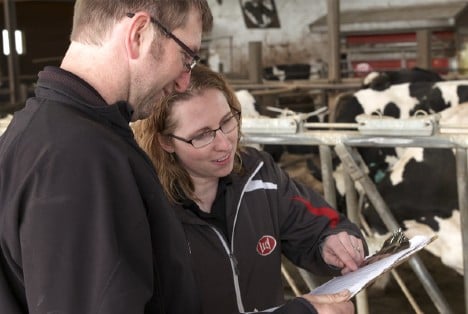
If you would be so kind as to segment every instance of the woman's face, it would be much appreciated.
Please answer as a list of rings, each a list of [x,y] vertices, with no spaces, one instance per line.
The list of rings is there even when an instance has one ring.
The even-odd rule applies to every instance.
[[[215,137],[211,143],[200,148],[196,148],[190,144],[172,137],[172,148],[177,156],[179,161],[189,174],[194,180],[211,178],[216,179],[226,176],[232,171],[238,139],[238,123],[233,124],[236,118],[232,118],[233,114],[223,93],[216,89],[207,89],[189,100],[180,101],[174,104],[172,111],[172,118],[176,123],[176,128],[172,134],[176,136],[189,140],[196,138],[204,137],[203,133],[220,128],[221,125],[229,125],[231,131],[226,134],[219,130],[216,132]]]

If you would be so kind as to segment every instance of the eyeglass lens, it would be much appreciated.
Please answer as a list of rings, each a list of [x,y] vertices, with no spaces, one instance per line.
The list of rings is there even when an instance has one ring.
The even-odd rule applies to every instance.
[[[193,138],[191,142],[194,147],[196,148],[200,148],[209,144],[214,140],[216,136],[216,132],[219,130],[225,134],[227,134],[231,132],[238,126],[238,122],[237,120],[238,114],[235,114],[223,122],[221,123],[219,128],[215,130],[211,130]]]

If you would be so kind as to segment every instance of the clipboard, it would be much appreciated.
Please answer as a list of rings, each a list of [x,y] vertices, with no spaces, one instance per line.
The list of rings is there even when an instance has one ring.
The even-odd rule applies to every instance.
[[[409,240],[409,247],[400,251],[376,260],[371,263],[369,263],[353,272],[334,278],[314,289],[309,293],[316,295],[337,293],[346,289],[348,289],[351,293],[351,298],[375,281],[378,277],[396,267],[407,260],[413,255],[425,247],[437,238],[435,235],[430,237],[421,235],[417,235]],[[374,255],[366,257],[365,262],[374,257]]]

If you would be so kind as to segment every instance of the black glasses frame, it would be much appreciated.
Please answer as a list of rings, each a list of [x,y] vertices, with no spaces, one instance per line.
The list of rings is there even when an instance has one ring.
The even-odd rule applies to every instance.
[[[200,62],[200,57],[191,49],[176,36],[163,25],[156,19],[151,16],[150,17],[150,21],[161,29],[166,36],[169,37],[175,41],[184,51],[187,54],[192,58],[192,61],[183,65],[186,67],[187,72],[190,72],[196,65],[199,60]],[[126,13],[126,17],[133,18],[135,15],[135,13]]]
[[[166,135],[189,144],[193,146],[193,147],[197,149],[205,147],[212,143],[216,137],[217,131],[221,131],[223,134],[227,134],[233,131],[235,128],[225,133],[222,129],[222,125],[221,125],[216,129],[210,130],[203,133],[207,133],[209,132],[213,134],[213,136],[210,142],[206,143],[205,145],[199,146],[198,147],[194,146],[193,141],[194,139],[187,139],[171,134]],[[234,112],[232,116],[225,120],[220,124],[222,124],[228,121],[233,118],[236,119],[237,125],[238,127],[241,114],[241,113],[237,111],[235,112]]]

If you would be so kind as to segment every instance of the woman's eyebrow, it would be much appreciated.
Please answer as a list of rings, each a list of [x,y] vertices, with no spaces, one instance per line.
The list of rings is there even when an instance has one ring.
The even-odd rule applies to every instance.
[[[232,114],[232,112],[230,111],[224,115],[221,119],[220,122],[222,122],[227,118],[229,118]]]
[[[204,127],[203,127],[190,133],[192,137],[193,136],[196,136],[201,134],[205,132],[213,130],[214,129],[207,126],[206,126]],[[229,118],[232,113],[233,112],[229,111],[224,116],[223,115],[219,121],[219,125],[220,124],[226,120],[228,118]],[[219,126],[215,128],[215,129],[219,127]]]

